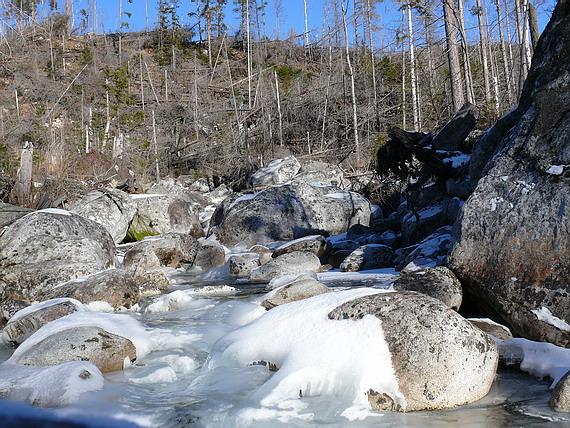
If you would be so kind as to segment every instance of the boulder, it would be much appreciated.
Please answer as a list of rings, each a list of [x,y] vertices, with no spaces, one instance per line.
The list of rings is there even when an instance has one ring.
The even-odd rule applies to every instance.
[[[85,311],[88,309],[76,299],[53,299],[24,308],[13,315],[2,331],[3,338],[6,342],[18,345],[21,343],[47,323],[77,311]]]
[[[244,195],[234,200],[227,208],[223,208],[223,215],[221,219],[215,213],[212,219],[217,227],[211,230],[222,244],[229,246],[241,243],[248,245],[265,244],[276,241],[288,241],[310,235],[320,234],[326,236],[341,234],[351,226],[358,223],[368,225],[370,217],[370,202],[360,195],[331,186],[302,183],[294,183],[268,188],[255,194]]]
[[[67,211],[52,209],[46,209],[30,213],[11,224],[0,237],[0,286],[4,286],[4,299],[31,301],[39,300],[57,284],[107,269],[114,264],[115,245],[112,238],[105,228],[97,223]]]
[[[68,207],[69,211],[73,212],[83,217],[87,218],[100,224],[110,233],[115,243],[118,244],[125,238],[129,225],[135,214],[136,206],[130,198],[128,194],[117,189],[94,190],[83,197],[72,202]]]
[[[272,291],[267,295],[261,303],[261,306],[265,307],[268,310],[280,305],[308,298],[314,296],[330,292],[331,289],[310,275],[300,275],[291,282]]]
[[[414,244],[419,242],[440,228],[450,224],[450,222],[446,214],[444,203],[442,202],[436,205],[427,207],[415,212],[409,212],[401,219],[401,228],[403,244],[408,245]]]
[[[396,254],[392,248],[381,244],[369,244],[358,248],[351,253],[340,265],[341,272],[354,272],[367,269],[383,268],[393,266],[392,262],[396,256]]]
[[[333,252],[329,257],[329,264],[334,268],[340,268],[340,267],[343,262],[354,250],[340,250]]]
[[[268,262],[272,260],[272,251],[268,248],[262,245],[254,245],[248,250],[251,252],[258,254],[259,256],[260,265]]]
[[[427,268],[410,272],[403,272],[399,278],[392,284],[395,291],[413,291],[428,295],[441,301],[448,307],[453,309],[458,310],[462,302],[462,291],[461,284],[455,275],[447,268],[443,266],[431,268]]]
[[[361,246],[357,241],[350,240],[346,240],[342,239],[344,240],[332,241],[333,252],[334,251],[347,251],[351,252],[355,250]]]
[[[320,257],[331,250],[330,244],[323,235],[312,235],[290,241],[276,248],[271,256],[275,258],[281,255],[295,251],[310,252]]]
[[[308,252],[300,252],[295,252],[284,254],[265,264],[253,270],[249,276],[249,280],[255,282],[268,282],[273,279],[282,276],[294,274],[300,274],[307,271],[311,271],[315,272],[320,270],[321,266],[320,260],[315,254]]]
[[[252,175],[249,181],[252,188],[257,188],[281,184],[288,182],[299,172],[301,166],[297,159],[293,156],[291,156],[286,158],[273,160],[264,167],[261,168]]]
[[[502,340],[509,340],[513,338],[512,334],[509,329],[505,326],[497,323],[487,318],[468,318],[467,320],[477,327],[481,329],[481,330],[497,339]]]
[[[439,229],[416,245],[403,248],[397,250],[398,257],[394,262],[400,270],[414,270],[420,268],[433,267],[445,264],[447,256],[455,241],[452,235],[452,229],[449,225]]]
[[[151,236],[163,234],[170,232],[187,233],[197,238],[204,236],[204,231],[201,225],[199,217],[199,211],[193,203],[173,194],[145,194],[143,195],[134,195],[133,199],[136,204],[136,212],[129,226],[127,234],[127,239],[133,241],[138,241],[147,236]]]
[[[117,309],[123,307],[129,308],[138,302],[141,292],[140,288],[134,279],[131,272],[125,269],[109,269],[94,274],[60,284],[45,293],[45,297],[50,299],[67,297],[75,299],[85,304],[97,301],[103,301],[109,303],[112,307]]]
[[[556,385],[553,390],[550,398],[549,405],[552,409],[558,412],[570,412],[570,371],[564,375]]]
[[[66,329],[48,336],[18,356],[12,361],[17,364],[40,367],[51,366],[74,361],[88,361],[94,364],[103,373],[110,372],[123,369],[125,361],[131,362],[136,359],[136,348],[130,340],[124,337],[110,333],[98,327],[92,326],[85,326]]]
[[[530,71],[524,85],[516,112],[520,118],[505,132],[495,153],[484,169],[487,173],[479,182],[475,190],[464,206],[456,227],[457,242],[448,260],[449,265],[462,282],[465,291],[507,321],[517,335],[533,340],[549,342],[562,347],[570,347],[570,305],[568,305],[570,268],[570,211],[570,153],[568,139],[570,132],[570,63],[567,59],[570,54],[570,2],[562,1],[557,3],[550,22],[538,42]]]
[[[29,213],[34,211],[33,209],[17,206],[6,203],[0,201],[0,230],[3,228],[8,226],[18,219],[24,216]]]
[[[199,248],[192,267],[198,268],[203,271],[207,271],[211,269],[223,266],[226,262],[226,253],[225,248],[221,245],[211,241],[204,241]]]
[[[339,166],[317,161],[309,161],[301,166],[301,168],[296,176],[292,180],[292,182],[318,183],[332,185],[344,189],[346,189],[349,183],[344,178],[344,172],[338,167]]]
[[[361,297],[343,304],[329,313],[329,318],[339,320],[357,320],[371,314],[380,320],[401,394],[405,400],[405,406],[400,406],[396,397],[391,397],[381,391],[368,391],[368,400],[374,410],[387,410],[408,411],[446,409],[473,402],[485,396],[488,392],[494,380],[499,357],[497,347],[492,339],[486,334],[439,301],[423,294],[411,292],[399,292],[395,293],[384,293]]]
[[[230,256],[228,260],[230,274],[239,277],[243,277],[247,276],[256,268],[260,266],[260,258],[259,254],[253,253],[244,253]]]

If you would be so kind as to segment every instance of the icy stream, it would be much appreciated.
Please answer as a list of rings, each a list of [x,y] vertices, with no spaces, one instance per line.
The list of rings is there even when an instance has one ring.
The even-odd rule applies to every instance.
[[[140,311],[130,313],[147,329],[152,345],[152,352],[132,367],[105,375],[105,385],[102,390],[85,394],[71,407],[55,409],[56,414],[87,423],[101,417],[119,420],[118,426],[128,426],[127,422],[148,427],[232,427],[241,426],[264,427],[287,426],[312,427],[316,426],[395,427],[437,427],[570,426],[570,416],[552,412],[547,405],[550,394],[548,379],[541,380],[516,371],[500,371],[490,394],[480,401],[467,406],[445,411],[406,413],[372,413],[363,408],[355,408],[351,399],[343,394],[307,397],[284,397],[278,404],[262,405],[255,394],[275,373],[260,361],[247,365],[214,366],[210,364],[213,346],[222,336],[259,317],[265,310],[252,302],[262,294],[263,287],[234,284],[236,292],[214,293],[197,293],[204,284],[180,283],[170,298],[155,298],[143,305]],[[389,274],[372,276],[376,287],[386,286],[393,277]],[[330,285],[340,285],[339,277],[329,273],[318,278]],[[6,360],[12,351],[1,344],[0,349],[0,361]],[[362,274],[358,279],[358,286],[366,285],[369,278]]]

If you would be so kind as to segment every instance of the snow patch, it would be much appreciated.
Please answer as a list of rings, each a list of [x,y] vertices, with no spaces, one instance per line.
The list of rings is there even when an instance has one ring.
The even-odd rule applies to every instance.
[[[566,321],[555,316],[551,313],[549,309],[545,307],[542,307],[539,309],[532,310],[532,313],[536,315],[539,320],[551,325],[561,330],[566,332],[570,332],[570,325]]]
[[[546,171],[547,174],[555,175],[557,176],[563,174],[564,170],[564,168],[569,167],[570,165],[551,165]]]
[[[77,307],[78,311],[88,311],[89,309],[84,305],[76,299],[68,298],[55,298],[23,308],[17,312],[10,318],[9,322],[11,323],[28,315],[39,310],[52,306],[67,302],[71,303]]]

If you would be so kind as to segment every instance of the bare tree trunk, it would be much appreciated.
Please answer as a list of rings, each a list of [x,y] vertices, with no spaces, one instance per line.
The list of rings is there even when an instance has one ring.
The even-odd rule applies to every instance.
[[[465,101],[463,86],[461,75],[459,48],[457,40],[457,34],[454,16],[455,16],[451,0],[444,0],[444,18],[446,37],[449,67],[450,69],[450,78],[453,106],[453,113],[457,112],[463,105]]]
[[[118,47],[119,51],[118,55],[119,63],[119,67],[122,63],[122,29],[123,25],[122,21],[123,9],[123,0],[119,0],[119,34]]]
[[[416,71],[415,62],[414,41],[414,37],[412,21],[412,8],[408,3],[407,7],[409,40],[410,56],[410,74],[411,84],[412,104],[412,108],[414,128],[415,131],[419,131],[419,122],[418,103],[417,92]]]
[[[487,47],[486,38],[483,15],[483,8],[481,0],[476,0],[477,8],[478,27],[479,31],[482,68],[484,80],[485,100],[488,108],[489,107],[492,99],[490,81],[488,61],[487,54]]]
[[[406,87],[406,64],[405,45],[403,36],[401,41],[402,61],[402,84],[401,88],[402,92],[402,128],[405,129],[407,128],[407,122],[406,118],[407,112]],[[402,34],[404,33],[405,23],[405,12],[402,8]]]
[[[277,31],[276,38],[278,40],[280,40],[281,36],[281,24],[282,4],[282,0],[275,0],[274,3],[275,14],[276,22],[276,33]]]
[[[461,37],[462,42],[463,56],[463,65],[465,77],[466,95],[467,101],[474,104],[475,102],[475,98],[473,86],[473,81],[470,64],[468,46],[466,32],[465,30],[463,0],[458,0],[458,25]]]
[[[209,4],[207,5],[208,9],[206,12],[206,21],[207,41],[207,45],[208,57],[209,67],[212,68],[212,52],[211,31],[211,27],[212,15],[211,10]]]
[[[307,0],[303,0],[304,4],[304,20],[305,28],[304,41],[304,45],[305,49],[307,49],[309,45],[309,34],[308,23],[307,4]]]
[[[252,85],[252,66],[251,43],[250,25],[249,6],[249,0],[246,0],[246,22],[247,44],[247,59],[248,81],[248,108],[251,109],[252,105],[251,101]]]
[[[507,51],[505,41],[503,24],[502,15],[501,0],[495,0],[496,8],[497,12],[499,33],[500,42],[500,46],[503,63],[503,69],[507,91],[507,97],[509,105],[512,105],[514,102],[511,81],[509,62],[507,56]]]
[[[532,47],[533,52],[534,52],[539,36],[538,24],[537,19],[537,13],[535,8],[533,4],[529,0],[528,5],[528,16],[530,31]]]
[[[32,142],[26,141],[24,144],[20,160],[20,166],[17,172],[17,176],[13,191],[13,198],[18,206],[27,206],[30,202],[30,197],[33,162],[33,146]]]
[[[153,137],[153,141],[155,160],[155,165],[156,181],[158,182],[160,179],[159,158],[158,153],[158,148],[156,132],[155,112],[153,108],[152,113],[152,119]]]
[[[347,60],[347,64],[351,81],[352,112],[353,114],[353,127],[355,147],[356,157],[356,162],[357,166],[359,165],[360,155],[360,148],[358,130],[357,101],[356,103],[355,82],[354,73],[350,57],[349,49],[348,30],[346,20],[346,14],[343,5],[342,7],[343,23],[345,42],[346,54]]]
[[[366,11],[368,26],[369,43],[371,64],[372,74],[373,90],[374,108],[374,112],[376,120],[376,127],[380,127],[380,118],[378,102],[377,86],[376,75],[375,55],[373,39],[373,31],[371,15],[372,15],[372,10],[371,1],[367,0],[367,7]]]
[[[280,146],[283,146],[283,131],[282,114],[280,98],[279,83],[276,70],[275,72],[274,70],[275,85],[276,89],[276,99],[278,111],[279,127],[279,134]]]

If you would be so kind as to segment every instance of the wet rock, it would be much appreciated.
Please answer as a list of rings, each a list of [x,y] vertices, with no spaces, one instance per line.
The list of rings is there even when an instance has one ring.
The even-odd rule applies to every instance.
[[[315,272],[320,270],[321,266],[320,260],[315,254],[308,252],[294,252],[284,254],[261,266],[252,271],[248,280],[255,282],[268,282],[273,279],[282,276],[294,274],[300,274],[307,271],[311,271]]]
[[[354,272],[367,269],[383,268],[393,266],[392,262],[396,256],[396,254],[392,248],[385,245],[377,244],[370,244],[360,247],[355,250],[341,263],[340,268],[341,272]]]
[[[47,323],[70,314],[77,311],[85,311],[88,309],[78,301],[74,299],[53,299],[27,307],[14,314],[9,321],[3,330],[2,335],[4,340],[9,343],[20,344]]]
[[[268,310],[280,305],[304,299],[332,291],[325,285],[310,275],[301,275],[289,283],[269,293],[260,304]]]
[[[291,156],[286,158],[273,160],[263,168],[261,168],[252,175],[249,181],[251,187],[256,188],[286,183],[292,179],[300,170],[301,166],[297,159],[293,156]]]
[[[107,269],[114,264],[115,246],[113,240],[105,228],[97,223],[67,211],[48,209],[30,213],[11,224],[0,237],[0,286],[4,286],[4,299],[31,301],[38,300],[57,284]]]
[[[39,367],[56,365],[73,361],[88,361],[94,364],[101,372],[105,373],[123,369],[125,359],[130,362],[136,360],[136,348],[129,339],[110,333],[98,327],[90,326],[85,326],[66,329],[48,336],[18,356],[13,362],[19,364]]]
[[[341,319],[357,320],[367,315],[373,315],[381,321],[384,336],[391,354],[392,364],[396,374],[400,392],[405,398],[405,406],[400,406],[396,397],[385,397],[384,391],[369,391],[368,398],[373,409],[405,411],[445,409],[473,402],[485,396],[488,392],[495,377],[498,360],[497,346],[488,336],[438,300],[422,294],[411,292],[380,293],[347,302],[329,313],[329,319]]]
[[[131,200],[128,194],[116,189],[95,190],[81,198],[71,203],[69,207],[70,211],[96,222],[102,225],[111,235],[115,243],[118,244],[125,238],[129,225],[135,214],[136,206]]]
[[[455,275],[447,268],[443,266],[438,267],[422,269],[411,272],[403,272],[399,278],[394,282],[393,287],[395,291],[413,291],[428,295],[439,300],[451,309],[458,310],[461,305],[463,296],[461,284]]]

